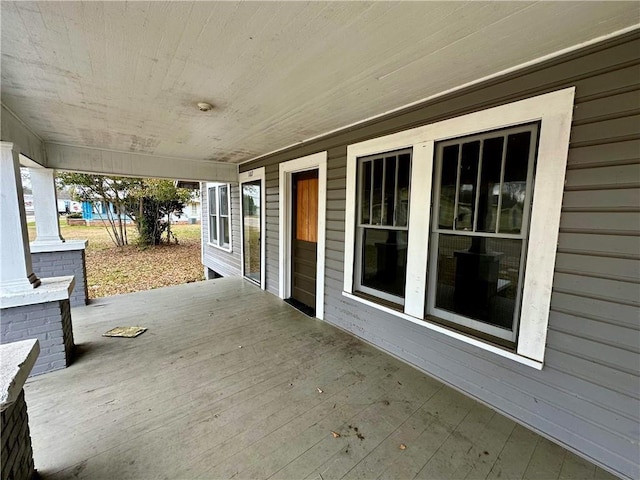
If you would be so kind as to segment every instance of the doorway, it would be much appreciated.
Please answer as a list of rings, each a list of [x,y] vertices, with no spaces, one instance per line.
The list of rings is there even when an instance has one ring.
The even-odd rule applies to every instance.
[[[280,278],[279,293],[281,298],[287,301],[307,314],[322,319],[324,314],[324,280],[326,205],[326,172],[327,156],[325,151],[279,164],[279,232],[280,254],[279,270]]]

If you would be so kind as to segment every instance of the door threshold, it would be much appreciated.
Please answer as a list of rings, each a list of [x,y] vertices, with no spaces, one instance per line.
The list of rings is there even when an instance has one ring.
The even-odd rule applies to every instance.
[[[284,300],[287,303],[306,315],[310,317],[315,318],[315,308],[310,307],[297,300],[293,298],[289,298]]]

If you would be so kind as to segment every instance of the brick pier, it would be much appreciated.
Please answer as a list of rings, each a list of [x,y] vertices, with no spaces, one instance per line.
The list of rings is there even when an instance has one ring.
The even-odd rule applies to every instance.
[[[9,294],[5,293],[0,299],[0,315],[2,320],[0,324],[0,343],[7,344],[28,339],[38,339],[40,347],[40,354],[31,373],[35,375],[64,368],[69,365],[72,359],[74,343],[69,295],[75,283],[72,276],[41,279],[43,285],[26,293]]]
[[[1,413],[1,440],[2,480],[16,479],[28,479],[32,478],[34,471],[34,462],[28,422],[27,407],[24,396],[24,390],[22,390],[14,403]]]
[[[70,305],[73,307],[86,305],[88,302],[88,288],[86,272],[86,266],[85,249],[88,242],[85,240],[68,240],[63,243],[52,246],[46,244],[41,245],[36,242],[31,242],[30,247],[33,271],[36,276],[40,278],[67,276],[73,276],[75,279],[75,286],[70,296]]]

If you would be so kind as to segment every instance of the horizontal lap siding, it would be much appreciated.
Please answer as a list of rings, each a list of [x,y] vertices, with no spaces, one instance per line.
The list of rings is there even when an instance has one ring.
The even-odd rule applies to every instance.
[[[640,327],[639,323],[640,279],[640,68],[638,35],[630,36],[455,94],[327,137],[240,167],[242,171],[266,164],[268,177],[267,220],[267,276],[272,271],[277,285],[278,225],[278,163],[327,149],[328,169],[325,292],[325,320],[349,331],[480,400],[624,477],[640,477],[638,442],[640,402]],[[544,369],[538,371],[342,297],[346,176],[346,148],[349,144],[570,86],[576,86],[576,98],[562,212]]]
[[[240,190],[238,184],[231,184],[230,192],[231,214],[231,237],[232,251],[228,252],[208,244],[209,232],[208,192],[205,183],[201,189],[202,221],[203,257],[203,264],[224,277],[241,275],[241,235],[240,230],[241,220],[240,197]]]
[[[277,164],[272,164],[265,169],[266,196],[266,273],[266,289],[275,295],[279,295],[279,168]]]

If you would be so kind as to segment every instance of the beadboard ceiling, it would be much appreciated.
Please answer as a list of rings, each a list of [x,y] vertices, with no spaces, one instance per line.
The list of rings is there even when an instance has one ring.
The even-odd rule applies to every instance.
[[[218,162],[241,162],[351,124],[552,53],[637,24],[638,2],[379,2],[1,2],[1,102],[46,142]],[[209,102],[215,107],[209,112],[198,111],[196,102]]]

